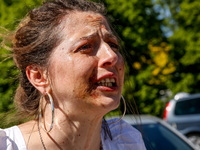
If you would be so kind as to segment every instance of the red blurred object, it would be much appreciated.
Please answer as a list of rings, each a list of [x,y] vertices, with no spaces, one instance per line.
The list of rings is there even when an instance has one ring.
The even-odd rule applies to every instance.
[[[170,111],[170,103],[168,102],[165,108],[164,114],[163,117],[164,120],[167,120],[167,116],[169,111]]]

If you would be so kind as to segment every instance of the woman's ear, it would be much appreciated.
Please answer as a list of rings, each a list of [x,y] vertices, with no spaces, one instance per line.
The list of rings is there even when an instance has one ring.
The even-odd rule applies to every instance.
[[[26,74],[28,79],[34,87],[40,91],[40,92],[44,94],[48,91],[49,93],[50,87],[49,81],[47,77],[47,71],[43,69],[42,69],[39,67],[34,65],[32,66],[27,66],[26,70]]]

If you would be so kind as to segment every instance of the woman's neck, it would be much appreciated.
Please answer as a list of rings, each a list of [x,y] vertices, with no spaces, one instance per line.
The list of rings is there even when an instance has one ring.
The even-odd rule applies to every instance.
[[[24,138],[29,150],[38,148],[39,149],[44,149],[44,145],[48,150],[52,149],[53,150],[59,149],[66,150],[64,149],[83,150],[100,150],[101,136],[101,130],[102,118],[103,117],[99,116],[94,117],[94,114],[90,115],[82,114],[78,116],[71,115],[64,112],[60,110],[55,110],[55,119],[53,129],[48,133],[47,133],[42,129],[41,124],[40,122],[39,125],[39,129],[38,129],[36,121],[31,121],[19,126]],[[51,119],[51,114],[50,112],[44,114],[49,114],[50,115],[45,115],[45,120],[42,119],[42,123],[45,122],[45,126],[48,130],[50,125]]]
[[[55,120],[54,129],[47,135],[51,138],[53,138],[58,141],[59,145],[62,144],[61,146],[65,147],[67,146],[71,147],[72,150],[77,149],[98,150],[100,149],[101,133],[101,127],[102,119],[101,117],[97,117],[91,118],[90,117],[83,114],[79,116],[75,116],[71,117],[70,115],[63,114],[65,115],[59,114],[59,118],[55,118]]]

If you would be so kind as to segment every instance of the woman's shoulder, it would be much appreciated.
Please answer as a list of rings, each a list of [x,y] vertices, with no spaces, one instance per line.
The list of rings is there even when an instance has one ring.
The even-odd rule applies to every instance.
[[[0,129],[0,150],[26,150],[26,147],[22,134],[20,130],[17,126],[15,126],[8,128],[4,129]]]
[[[123,120],[118,121],[120,122],[116,122],[116,121],[120,118],[114,118],[116,119],[107,120],[107,122],[108,124],[113,122],[115,122],[117,123],[111,124],[109,126],[109,128],[112,135],[112,140],[109,138],[107,138],[104,142],[108,144],[112,144],[112,146],[110,145],[111,146],[110,149],[118,149],[135,150],[143,150],[147,149],[145,148],[143,140],[140,132],[135,128]],[[114,148],[111,148],[112,147]]]

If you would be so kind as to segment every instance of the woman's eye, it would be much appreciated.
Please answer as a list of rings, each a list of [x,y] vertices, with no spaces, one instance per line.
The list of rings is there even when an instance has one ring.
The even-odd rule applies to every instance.
[[[85,44],[81,46],[76,50],[78,51],[82,51],[82,52],[86,51],[90,51],[92,49],[92,45],[88,43],[86,44]]]
[[[108,42],[108,44],[114,51],[118,51],[119,47],[119,45],[112,42]]]

